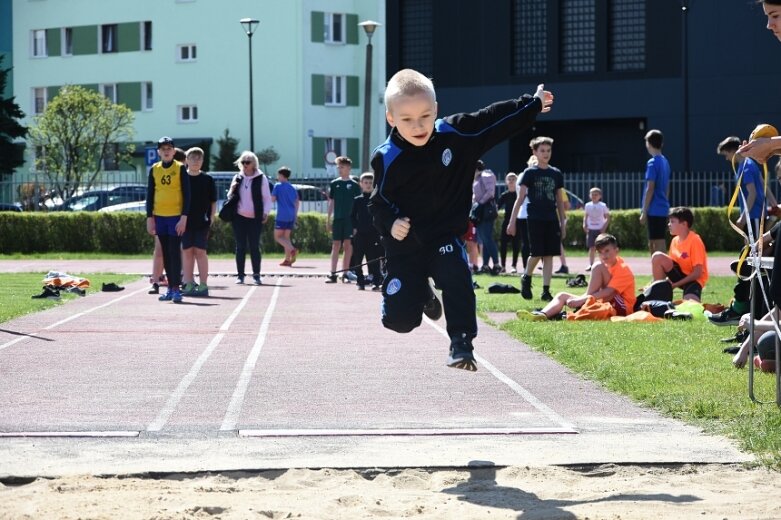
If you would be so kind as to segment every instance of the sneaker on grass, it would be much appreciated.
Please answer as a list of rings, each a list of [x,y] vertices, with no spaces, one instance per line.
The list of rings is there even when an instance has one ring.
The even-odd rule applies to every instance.
[[[58,300],[60,299],[60,295],[59,291],[48,286],[44,286],[41,293],[37,295],[34,295],[30,298],[35,299],[47,299]]]
[[[533,298],[532,290],[532,281],[530,276],[524,274],[521,278],[521,295],[524,299],[529,300]]]
[[[728,307],[728,308],[721,312],[708,317],[708,321],[713,324],[719,326],[723,326],[738,325],[741,317],[741,315],[733,310],[732,307]]]
[[[547,321],[548,319],[544,313],[540,311],[534,311],[518,310],[516,313],[517,318],[524,321]]]

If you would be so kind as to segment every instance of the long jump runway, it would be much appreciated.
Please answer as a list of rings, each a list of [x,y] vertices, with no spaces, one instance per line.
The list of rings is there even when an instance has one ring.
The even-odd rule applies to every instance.
[[[445,367],[448,343],[443,322],[425,322],[413,333],[402,335],[383,329],[379,321],[381,294],[357,291],[354,284],[325,285],[320,277],[264,277],[264,286],[236,286],[231,278],[215,277],[210,285],[211,298],[185,298],[184,304],[163,303],[146,293],[147,285],[141,280],[119,293],[100,293],[0,325],[0,475],[64,471],[51,458],[69,461],[74,472],[86,464],[133,470],[167,470],[328,466],[460,465],[477,458],[499,464],[532,463],[737,461],[747,459],[728,442],[659,416],[576,377],[551,360],[483,323],[475,344],[480,369],[474,374]]]

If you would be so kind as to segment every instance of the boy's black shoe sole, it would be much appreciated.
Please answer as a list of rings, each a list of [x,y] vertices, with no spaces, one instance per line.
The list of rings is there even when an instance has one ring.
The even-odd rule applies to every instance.
[[[531,278],[525,276],[521,278],[521,295],[524,299],[529,300],[533,298],[532,290]]]
[[[429,299],[424,306],[423,312],[426,316],[433,321],[436,321],[440,319],[443,313],[442,303],[440,302],[439,298],[431,285],[429,283]]]
[[[739,330],[734,336],[720,339],[720,342],[725,343],[731,343],[735,342],[742,343],[748,336],[748,330]]]

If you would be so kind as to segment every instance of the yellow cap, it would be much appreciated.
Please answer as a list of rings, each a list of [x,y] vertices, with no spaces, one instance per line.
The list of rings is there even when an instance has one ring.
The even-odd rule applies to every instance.
[[[766,137],[774,137],[779,135],[777,129],[773,126],[769,124],[759,124],[752,132],[750,135],[750,140]]]

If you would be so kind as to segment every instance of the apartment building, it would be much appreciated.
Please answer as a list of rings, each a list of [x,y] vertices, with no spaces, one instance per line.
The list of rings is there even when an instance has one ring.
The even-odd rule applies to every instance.
[[[374,147],[385,137],[384,108],[380,101],[385,82],[385,38],[382,26],[374,33],[370,105],[371,123],[369,143],[362,143],[367,36],[358,24],[364,20],[385,21],[385,0],[233,0],[226,2],[215,0],[67,0],[12,0],[8,9],[12,18],[13,94],[28,117],[23,123],[30,124],[32,115],[41,113],[63,85],[82,85],[134,110],[137,151],[133,165],[118,165],[122,169],[134,169],[143,176],[148,162],[143,150],[163,135],[171,135],[181,147],[200,145],[212,154],[217,153],[217,141],[227,129],[239,142],[239,150],[250,149],[250,124],[252,118],[255,152],[273,145],[281,160],[270,169],[286,164],[299,176],[327,176],[326,151],[350,155],[358,172],[366,167],[360,163],[362,146]],[[249,17],[260,21],[251,39],[238,20]],[[252,48],[253,110],[250,118],[250,44]],[[17,172],[17,177],[31,171],[31,149],[27,148],[28,164]]]

